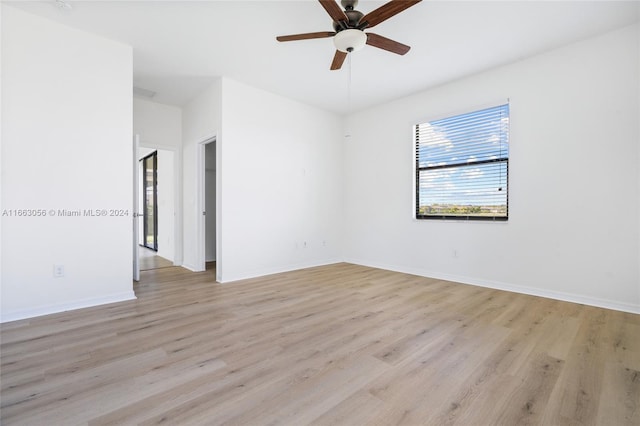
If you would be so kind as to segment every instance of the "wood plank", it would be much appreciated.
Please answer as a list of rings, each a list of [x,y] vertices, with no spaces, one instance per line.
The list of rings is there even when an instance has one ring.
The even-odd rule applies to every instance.
[[[626,313],[342,263],[219,285],[215,281],[215,270],[195,273],[176,267],[145,271],[135,289],[139,299],[9,323],[0,325],[0,424],[25,424],[284,424],[299,425],[414,424],[461,425],[492,424],[567,424],[637,425],[640,421],[640,315]]]
[[[597,424],[609,424],[613,425],[620,424],[640,424],[640,371],[625,367],[617,363],[607,362],[605,366],[603,382],[603,390],[600,394],[599,406],[597,420]]]

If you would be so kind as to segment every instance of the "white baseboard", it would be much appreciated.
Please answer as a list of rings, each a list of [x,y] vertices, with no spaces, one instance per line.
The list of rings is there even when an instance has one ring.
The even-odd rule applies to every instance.
[[[4,312],[0,315],[0,323],[2,323],[30,318],[62,312],[90,307],[136,299],[135,293],[133,291],[124,292],[96,298],[83,299],[67,303],[43,306],[37,308]]]
[[[220,282],[225,284],[236,281],[296,270],[327,265],[344,262],[408,274],[489,288],[542,297],[569,302],[582,304],[625,312],[640,314],[640,306],[628,303],[621,302],[568,293],[551,291],[541,289],[467,277],[441,273],[409,267],[371,262],[353,258],[333,258],[321,261],[300,263],[224,276]],[[2,323],[90,307],[136,299],[133,291],[120,293],[102,297],[79,300],[68,303],[44,306],[32,309],[3,312],[0,316],[0,323]],[[190,265],[182,265],[187,269],[195,271]]]
[[[430,278],[438,279],[471,285],[524,294],[603,308],[636,314],[640,314],[640,306],[634,304],[597,298],[576,294],[546,290],[542,289],[468,277],[441,273],[415,268],[371,262],[361,260],[352,258],[345,258],[344,262],[365,266]]]
[[[183,265],[178,265],[192,272],[202,272],[204,271],[200,269],[195,267],[195,266],[188,264],[181,264]]]
[[[241,280],[265,276],[280,273],[309,268],[328,265],[343,262],[343,260],[339,258],[324,259],[326,260],[299,263],[280,266],[278,267],[261,269],[245,272],[234,274],[223,274],[222,278],[220,282],[221,283],[225,284]]]

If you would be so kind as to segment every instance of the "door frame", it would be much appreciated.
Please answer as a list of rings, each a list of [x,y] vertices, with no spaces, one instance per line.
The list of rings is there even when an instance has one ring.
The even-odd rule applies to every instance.
[[[139,162],[138,158],[139,138],[139,134],[135,134],[133,140],[133,197],[132,220],[132,229],[133,233],[132,242],[133,247],[132,251],[133,261],[133,281],[140,281],[140,267],[138,246],[139,232],[139,221],[138,223],[139,213],[138,209],[139,201]]]
[[[139,148],[155,150],[161,150],[173,152],[173,169],[174,173],[173,180],[174,202],[174,223],[173,230],[174,252],[173,266],[182,266],[183,258],[183,244],[182,221],[183,201],[182,180],[182,153],[181,149],[173,146],[149,143],[138,144],[135,155],[135,163],[139,166]],[[134,237],[137,246],[139,245],[137,233]],[[135,202],[138,203],[140,195],[138,194]],[[134,208],[139,208],[137,203]]]
[[[196,266],[199,271],[206,271],[206,242],[205,238],[206,222],[206,203],[205,182],[206,178],[205,155],[206,144],[215,143],[216,157],[216,206],[215,210],[216,220],[216,281],[221,282],[222,273],[221,238],[221,143],[216,133],[200,140],[196,145],[196,192],[197,196],[195,225],[196,224]]]
[[[140,245],[156,252],[158,251],[158,208],[157,185],[158,163],[158,151],[155,150],[139,160],[142,168],[142,194],[141,192],[143,208],[142,214],[143,222],[143,240]],[[149,246],[147,239],[148,235],[148,230],[147,209],[148,205],[147,190],[147,161],[151,159],[152,161],[152,171],[153,175],[152,180],[153,208],[153,246]]]

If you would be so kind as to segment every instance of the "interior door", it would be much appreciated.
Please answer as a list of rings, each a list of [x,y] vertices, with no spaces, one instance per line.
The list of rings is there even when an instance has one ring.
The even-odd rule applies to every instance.
[[[139,136],[135,135],[133,142],[133,206],[132,210],[133,236],[133,278],[136,282],[140,280],[140,267],[138,243],[139,235],[139,218],[140,214],[139,209],[139,165],[138,156]]]

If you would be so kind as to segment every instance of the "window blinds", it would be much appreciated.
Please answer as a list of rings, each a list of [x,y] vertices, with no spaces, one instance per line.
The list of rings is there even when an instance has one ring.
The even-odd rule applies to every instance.
[[[508,220],[508,170],[509,148],[509,104],[497,106],[415,125],[416,173],[416,217],[420,219],[448,219]]]

